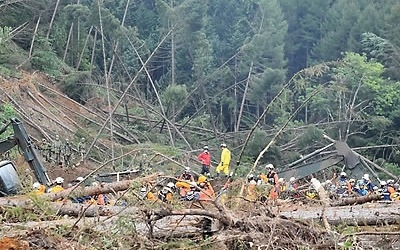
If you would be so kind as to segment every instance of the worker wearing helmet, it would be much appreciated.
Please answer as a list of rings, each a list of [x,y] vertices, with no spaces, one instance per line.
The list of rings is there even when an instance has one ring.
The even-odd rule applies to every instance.
[[[199,157],[197,157],[200,162],[202,166],[202,170],[201,170],[200,174],[203,174],[210,175],[210,173],[211,157],[208,146],[204,146],[203,150],[204,151],[197,156]]]
[[[32,188],[33,186],[33,192],[32,190],[31,194],[36,195],[40,195],[45,193],[46,188],[45,186],[40,184],[39,182],[34,182]]]
[[[215,200],[215,193],[213,188],[211,185],[208,181],[206,176],[202,175],[198,177],[197,185],[199,193],[199,200],[209,202],[207,201]]]
[[[266,179],[268,184],[273,186],[270,191],[269,196],[269,198],[276,199],[277,199],[280,191],[279,177],[277,173],[275,171],[275,166],[274,168],[273,164],[267,164],[265,168],[267,169]]]
[[[191,182],[195,182],[195,180],[193,176],[190,172],[190,168],[188,167],[186,167],[184,171],[180,176],[178,179],[179,179],[176,183],[174,188],[177,188],[179,191],[179,195],[180,193],[181,197],[185,197],[187,192],[191,191],[190,190],[190,184]]]
[[[348,196],[351,191],[351,188],[347,178],[347,174],[346,173],[342,171],[340,174],[339,179],[336,185],[336,192],[340,197],[347,196]]]
[[[256,189],[257,183],[255,179],[253,174],[250,174],[247,179],[248,180],[247,185],[247,199],[251,201],[256,201],[257,199],[257,194]]]
[[[162,201],[167,203],[171,203],[173,199],[173,192],[171,188],[167,186],[164,186],[158,193],[158,198]]]
[[[374,185],[372,181],[371,181],[369,176],[368,174],[364,174],[362,178],[362,180],[364,183],[365,189],[366,189],[368,193],[373,193],[373,189]]]
[[[289,180],[288,186],[288,190],[291,191],[296,191],[298,187],[297,182],[296,184],[296,179],[295,177],[291,177]]]
[[[55,185],[51,188],[49,189],[49,193],[54,193],[59,192],[64,190],[63,186],[64,180],[62,177],[57,177],[55,180]]]
[[[220,163],[218,165],[216,169],[217,175],[218,178],[219,176],[219,175],[221,171],[224,172],[225,176],[228,177],[229,175],[229,167],[231,159],[231,153],[226,144],[224,143],[223,143],[220,145],[222,150],[221,153]]]

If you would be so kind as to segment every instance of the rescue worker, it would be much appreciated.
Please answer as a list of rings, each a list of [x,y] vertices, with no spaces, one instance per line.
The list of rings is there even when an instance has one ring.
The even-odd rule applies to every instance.
[[[40,184],[39,182],[34,182],[32,188],[33,186],[33,192],[32,190],[31,194],[36,195],[40,195],[45,193],[46,189],[46,187],[45,186]]]
[[[391,180],[391,179],[387,181],[387,190],[389,193],[390,200],[393,200],[395,195],[396,195],[396,189],[394,187],[394,180]]]
[[[190,172],[190,168],[188,167],[186,167],[183,173],[180,175],[179,180],[190,181],[188,182],[193,182],[195,181],[193,176]]]
[[[388,185],[386,181],[381,181],[380,183],[382,191],[382,198],[383,200],[387,200],[387,201],[391,200],[390,197],[391,194],[389,190]]]
[[[106,205],[107,203],[107,198],[105,194],[100,194],[92,196],[88,203],[91,204],[102,205]],[[94,182],[90,185],[94,187],[95,187],[99,185],[99,183],[98,182]]]
[[[211,185],[208,181],[206,176],[202,175],[200,176],[199,176],[197,184],[200,190],[199,196],[199,200],[204,201],[208,201],[215,200],[215,194],[214,190]]]
[[[400,191],[399,193],[400,189],[399,191],[400,187],[400,184],[396,183],[393,186],[395,190],[395,191],[391,196],[393,197],[391,197],[393,201],[397,201],[400,200]]]
[[[46,162],[51,162],[51,146],[49,142],[44,138],[43,137],[42,142],[40,146],[41,153],[43,157]]]
[[[61,177],[57,177],[55,180],[55,186],[51,187],[48,192],[50,193],[54,193],[59,192],[64,190],[63,185],[64,179]]]
[[[221,150],[221,155],[220,162],[216,169],[217,175],[218,178],[219,176],[219,175],[221,171],[224,172],[225,176],[228,177],[229,177],[229,168],[231,157],[231,153],[226,144],[224,143],[220,144],[222,151]]]
[[[286,187],[286,182],[284,178],[279,178],[278,182],[280,187],[280,192],[286,191],[287,185]]]
[[[351,191],[349,183],[347,179],[347,175],[345,172],[341,172],[340,175],[338,182],[336,186],[336,193],[340,196],[348,196]]]
[[[373,189],[374,185],[370,179],[368,174],[364,174],[362,178],[362,179],[364,183],[365,189],[366,189],[368,193],[372,193],[373,191]]]
[[[175,185],[179,190],[179,193],[181,197],[185,197],[187,193],[188,192],[189,192],[191,188],[190,183],[194,183],[195,181],[193,176],[190,172],[190,168],[186,166],[185,170],[178,179],[178,183],[177,181]]]
[[[356,182],[355,179],[351,178],[349,181],[350,191],[351,189],[351,194],[353,194],[357,192],[356,186]]]
[[[72,150],[72,148],[70,144],[69,139],[66,139],[61,151],[63,160],[63,166],[66,167],[70,166],[71,162]]]
[[[143,199],[145,200],[149,200],[153,201],[157,199],[151,190],[148,191],[147,187],[145,186],[143,186],[140,191],[140,192],[139,196]]]
[[[173,199],[173,192],[171,188],[174,184],[171,182],[166,185],[168,186],[164,186],[158,193],[158,197],[161,201],[169,203],[171,203]]]
[[[86,145],[85,138],[81,138],[80,142],[78,144],[77,149],[80,156],[80,162],[84,162],[84,157],[86,153]]]
[[[61,157],[61,153],[62,143],[59,137],[59,135],[56,135],[55,139],[52,144],[52,148],[53,164],[54,162],[57,166],[58,165],[62,164]]]
[[[266,175],[267,181],[268,184],[272,185],[272,189],[271,189],[269,194],[269,198],[276,199],[278,198],[280,188],[279,185],[279,178],[277,173],[275,172],[273,164],[267,164],[266,167],[268,170],[268,171]]]
[[[296,191],[298,187],[297,183],[295,181],[295,177],[291,177],[288,184],[288,190],[291,191]]]
[[[247,199],[249,199],[251,201],[256,201],[257,199],[257,194],[256,189],[257,183],[255,179],[253,174],[250,174],[247,179],[248,183],[247,184]]]
[[[200,173],[201,174],[203,175],[204,174],[208,176],[210,175],[210,169],[211,159],[211,155],[210,155],[208,146],[204,146],[203,151],[203,152],[199,154],[197,158],[201,162],[202,166],[202,169]]]

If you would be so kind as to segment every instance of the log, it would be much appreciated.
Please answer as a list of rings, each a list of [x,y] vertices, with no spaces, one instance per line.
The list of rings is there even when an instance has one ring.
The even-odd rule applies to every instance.
[[[363,196],[357,197],[343,198],[339,200],[332,203],[331,205],[334,206],[345,206],[349,205],[362,204],[373,201],[382,200],[382,199],[381,195],[372,194],[372,195]]]
[[[278,213],[280,216],[287,219],[297,219],[304,220],[321,221],[321,216],[325,215],[330,225],[353,225],[357,226],[362,225],[371,225],[394,224],[400,221],[400,203],[382,204],[376,203],[374,204],[366,204],[343,207],[314,207],[300,208],[295,211],[286,211]]]
[[[327,218],[324,213],[325,210],[328,205],[329,207],[329,197],[327,193],[324,188],[320,182],[320,181],[315,178],[312,178],[311,181],[312,184],[316,190],[318,194],[320,200],[323,206],[322,215],[321,213],[321,218],[323,222],[325,229],[329,231],[331,230],[331,227]]]

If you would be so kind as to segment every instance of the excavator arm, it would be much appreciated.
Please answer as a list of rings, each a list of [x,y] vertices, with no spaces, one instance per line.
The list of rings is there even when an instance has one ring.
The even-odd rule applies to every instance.
[[[5,139],[0,142],[0,154],[4,153],[16,146],[20,148],[25,159],[34,173],[37,180],[43,185],[50,186],[51,182],[43,163],[36,148],[35,148],[31,139],[28,135],[22,122],[16,118],[12,118],[9,123],[0,130],[0,134],[4,133],[11,124],[14,134]]]

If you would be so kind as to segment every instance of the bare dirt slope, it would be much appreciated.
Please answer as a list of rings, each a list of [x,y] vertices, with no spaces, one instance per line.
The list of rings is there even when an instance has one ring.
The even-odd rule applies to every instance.
[[[64,95],[59,90],[49,77],[41,73],[30,73],[22,72],[19,78],[4,78],[0,77],[0,100],[2,105],[7,103],[12,105],[24,123],[28,133],[34,141],[39,144],[44,137],[51,142],[58,134],[62,140],[68,139],[75,144],[79,140],[77,131],[85,131],[88,121],[95,121],[101,124],[104,119],[98,111],[94,112]],[[63,176],[67,181],[87,173],[95,166],[89,161],[73,169],[64,169],[46,164],[50,177],[54,178],[58,176]]]

